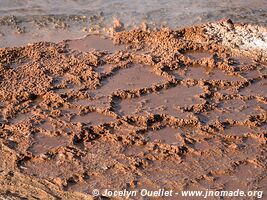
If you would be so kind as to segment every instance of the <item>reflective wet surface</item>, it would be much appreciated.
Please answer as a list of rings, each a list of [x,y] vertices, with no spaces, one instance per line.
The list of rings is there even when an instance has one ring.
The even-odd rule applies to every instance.
[[[236,22],[247,22],[257,24],[266,25],[266,3],[260,0],[248,1],[236,0],[238,1],[220,1],[208,0],[194,1],[170,0],[166,2],[157,1],[157,2],[150,0],[145,2],[138,0],[139,1],[130,2],[123,0],[108,1],[104,0],[95,1],[75,0],[77,1],[67,0],[60,0],[55,2],[50,0],[25,1],[11,0],[0,0],[0,47],[11,46],[18,46],[39,41],[53,41],[57,42],[66,39],[73,39],[83,37],[89,33],[102,32],[111,27],[113,22],[114,18],[120,19],[124,24],[127,29],[146,23],[152,27],[168,26],[174,28],[194,25],[217,20],[224,18],[231,18]]]

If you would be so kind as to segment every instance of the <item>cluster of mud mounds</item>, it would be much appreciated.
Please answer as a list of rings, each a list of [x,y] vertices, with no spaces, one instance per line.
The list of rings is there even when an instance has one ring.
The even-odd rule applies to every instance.
[[[134,190],[145,188],[153,190],[164,188],[179,191],[211,188],[215,190],[267,190],[266,168],[267,100],[267,74],[266,59],[261,46],[255,50],[252,46],[237,45],[233,47],[219,37],[236,29],[236,38],[240,30],[246,30],[247,25],[235,25],[230,20],[178,30],[163,29],[156,31],[138,29],[115,33],[112,39],[94,35],[79,40],[65,41],[57,44],[42,42],[22,47],[0,49],[0,142],[1,146],[0,163],[0,191],[4,197],[15,199],[27,198],[56,199],[88,199],[93,189]]]

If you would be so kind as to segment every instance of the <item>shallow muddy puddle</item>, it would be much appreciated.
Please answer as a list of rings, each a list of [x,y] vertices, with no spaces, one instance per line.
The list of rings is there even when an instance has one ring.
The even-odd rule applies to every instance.
[[[242,190],[246,190],[251,187],[253,186],[251,185],[246,184],[254,181],[255,176],[259,176],[261,172],[261,169],[255,165],[254,165],[250,163],[244,163],[237,167],[231,174],[228,179],[223,176],[217,177],[217,182],[221,183],[225,185],[225,190],[234,190],[238,189]]]
[[[33,118],[34,114],[30,112],[26,112],[28,113],[20,113],[15,116],[15,117],[8,119],[8,121],[9,121],[13,124],[15,124],[23,122],[29,120],[32,116]]]
[[[212,56],[212,54],[210,52],[206,51],[186,51],[184,54],[185,56],[193,60],[200,60],[206,58],[211,58]]]
[[[250,95],[262,97],[266,98],[267,96],[267,79],[262,79],[264,80],[257,81],[253,83],[252,83],[248,86],[240,90],[240,93],[243,95],[250,96]]]
[[[150,87],[154,85],[161,84],[162,84],[167,81],[162,77],[154,73],[151,67],[137,64],[134,64],[134,65],[130,67],[125,69],[121,69],[117,71],[110,77],[103,81],[102,85],[95,93],[105,94],[106,96],[117,90],[129,90],[140,89]]]
[[[84,99],[74,100],[72,103],[78,106],[89,106],[98,108],[103,109],[108,108],[110,105],[111,100],[110,99],[108,96],[100,96],[100,97],[89,99],[90,98]]]
[[[249,71],[240,73],[240,75],[246,79],[251,80],[259,78],[263,75],[262,74],[259,70],[251,70]]]
[[[42,96],[35,96],[37,97],[32,100],[31,101],[30,105],[31,103],[31,106],[36,107],[40,106],[40,105],[44,99],[43,98]]]
[[[152,190],[156,190],[157,184],[154,184],[155,182],[166,179],[176,183],[176,187],[181,187],[180,182],[185,179],[189,177],[192,173],[188,170],[188,166],[185,166],[182,164],[177,165],[175,159],[171,158],[166,158],[162,160],[156,160],[152,162],[148,168],[144,169],[145,173],[143,177],[142,175],[142,179],[143,181],[139,184],[142,184],[142,187],[148,188],[151,183],[151,188]],[[153,180],[151,181],[148,180]]]
[[[189,67],[186,72],[185,78],[200,80],[201,79],[210,81],[215,80],[219,81],[236,82],[242,82],[245,80],[240,77],[235,75],[229,75],[219,69],[213,68],[212,69],[200,66],[195,66],[193,67]]]
[[[79,114],[80,111],[81,110],[75,107],[63,107],[61,108],[60,109],[62,113],[62,115],[69,114],[73,115],[74,114]]]
[[[265,107],[265,104],[263,104],[254,99],[252,100],[245,101],[238,99],[234,99],[230,100],[226,100],[218,105],[218,108],[215,108],[215,109],[204,114],[207,118],[209,120],[213,121],[217,119],[221,121],[222,122],[227,120],[231,120],[239,122],[243,122],[248,119],[252,116],[256,116],[261,114],[265,114],[263,113],[266,112],[259,107]]]
[[[243,125],[231,125],[233,126],[226,127],[223,133],[224,134],[234,136],[242,136],[255,133],[256,132],[255,130]]]
[[[69,122],[71,121],[71,117],[79,114],[80,112],[81,111],[77,108],[68,108],[62,107],[64,108],[60,108],[61,114],[62,115],[58,118],[61,120],[66,121],[64,122]]]
[[[91,190],[90,189],[88,186],[91,184],[85,181],[81,181],[83,182],[79,182],[75,184],[69,184],[67,188],[68,191],[75,192],[79,192],[84,193],[89,195]]]
[[[102,81],[101,85],[98,89],[94,90],[88,90],[92,99],[83,99],[72,102],[77,105],[86,106],[92,106],[102,108],[106,108],[110,106],[110,98],[112,93],[121,91],[126,90],[131,90],[142,89],[151,87],[155,85],[163,84],[167,82],[164,78],[154,73],[151,67],[143,65],[135,64],[128,68],[117,70],[113,75]]]
[[[114,121],[116,119],[112,118],[112,117],[97,113],[98,112],[91,112],[86,114],[73,116],[71,119],[71,122],[77,123],[78,122],[92,125],[93,126],[102,124]]]
[[[48,131],[54,131],[55,129],[56,128],[52,125],[54,124],[50,124],[52,123],[50,122],[46,120],[46,121],[43,122],[38,126]]]
[[[267,104],[266,100],[265,102],[260,100],[252,99],[247,101],[249,102],[249,104],[253,106],[262,111],[265,111],[263,110],[267,111]]]
[[[160,130],[149,131],[146,133],[145,134],[148,141],[152,142],[156,142],[165,143],[171,145],[183,145],[183,141],[181,136],[180,135],[179,130],[168,127],[164,127],[166,128],[158,129]]]
[[[165,90],[161,90],[161,91],[157,93],[153,93],[142,96],[138,98],[128,99],[124,99],[119,103],[118,108],[120,113],[124,115],[129,115],[137,113],[141,113],[150,112],[156,114],[168,114],[177,117],[184,117],[188,115],[187,113],[183,113],[180,109],[181,108],[194,105],[198,105],[204,103],[204,100],[198,97],[197,96],[203,93],[203,89],[197,86],[188,87],[181,85],[176,86]]]
[[[122,152],[127,156],[135,156],[139,154],[141,154],[147,151],[144,146],[143,146],[131,145],[133,146],[129,146],[125,147],[124,151]]]
[[[114,68],[114,65],[112,64],[103,64],[105,65],[101,65],[93,69],[97,72],[100,73],[107,74],[111,73],[113,68]]]
[[[184,69],[178,68],[180,69],[172,70],[168,72],[169,74],[174,76],[176,80],[181,80],[179,81],[183,80],[186,75],[186,71]]]
[[[31,146],[30,151],[35,155],[37,155],[44,154],[53,149],[56,148],[60,147],[65,146],[69,143],[68,139],[63,136],[54,136],[48,135],[41,133],[35,133],[33,137],[34,139],[32,147]]]
[[[211,145],[213,145],[206,139],[204,140],[199,140],[193,144],[193,149],[197,151],[202,151],[202,152],[211,150],[212,149]]]
[[[93,51],[91,50],[104,51],[113,52],[127,49],[125,45],[115,45],[112,40],[108,38],[104,38],[99,35],[89,35],[85,37],[84,38],[75,40],[67,41],[66,43],[70,49],[86,52]]]
[[[52,82],[53,86],[57,86],[63,83],[63,81],[67,80],[66,79],[65,76],[51,76],[53,77],[53,81]]]
[[[55,178],[68,179],[68,178],[73,176],[73,174],[82,172],[81,166],[80,166],[75,162],[67,160],[64,155],[59,153],[59,154],[54,155],[56,156],[51,159],[45,159],[37,158],[24,163],[24,166],[20,167],[23,169],[24,173],[41,178],[50,179],[50,180]]]
[[[238,93],[238,89],[234,87],[229,86],[231,87],[226,87],[220,88],[219,87],[218,92],[224,95],[234,95]]]
[[[253,62],[253,59],[250,58],[245,56],[239,55],[241,56],[235,56],[231,59],[232,61],[233,62],[229,64],[232,64],[234,66],[241,66],[242,68],[242,65],[249,65],[253,64],[254,60]]]

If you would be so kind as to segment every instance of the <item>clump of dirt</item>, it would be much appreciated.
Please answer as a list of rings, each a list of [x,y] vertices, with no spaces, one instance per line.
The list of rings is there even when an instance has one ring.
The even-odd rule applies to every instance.
[[[129,31],[114,32],[113,38],[102,38],[94,34],[83,39],[55,43],[41,42],[22,47],[0,49],[0,149],[0,180],[3,197],[9,196],[15,199],[28,198],[57,199],[90,199],[93,189],[132,190],[141,188],[183,190],[210,188],[217,190],[226,189],[253,189],[266,190],[266,158],[267,108],[266,71],[264,45],[258,46],[255,51],[253,38],[265,34],[264,29],[246,25],[235,25],[230,20],[178,30],[164,29],[157,31],[142,28]],[[236,41],[234,46],[230,45],[229,39]],[[246,36],[241,42],[244,33]]]

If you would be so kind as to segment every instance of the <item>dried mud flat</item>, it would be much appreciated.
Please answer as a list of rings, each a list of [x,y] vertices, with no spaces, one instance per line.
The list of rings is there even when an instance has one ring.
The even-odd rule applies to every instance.
[[[178,30],[164,29],[157,31],[150,31],[145,27],[128,31],[114,32],[112,40],[94,35],[79,40],[65,41],[57,44],[44,42],[37,43],[22,47],[0,49],[0,152],[0,199],[91,199],[92,189],[135,190],[143,188],[154,190],[161,188],[176,190],[205,190],[209,188],[215,190],[258,190],[267,191],[266,163],[267,103],[266,28],[242,24],[234,24],[229,20]]]

